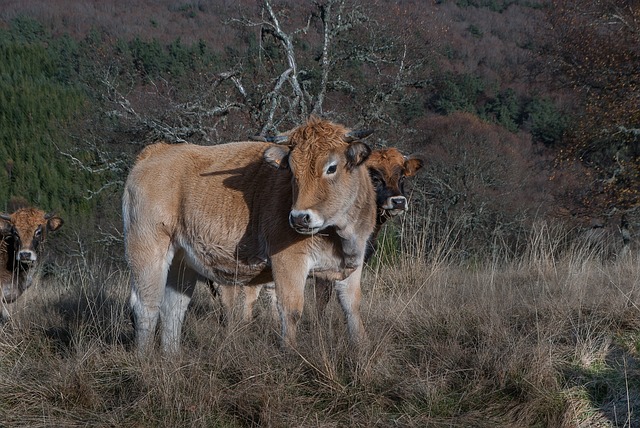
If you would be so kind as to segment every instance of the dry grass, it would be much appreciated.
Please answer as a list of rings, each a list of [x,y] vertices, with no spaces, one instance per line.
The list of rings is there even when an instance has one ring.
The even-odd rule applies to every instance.
[[[312,286],[308,290],[308,303],[299,333],[299,349],[285,353],[277,347],[277,324],[269,318],[267,302],[261,302],[252,325],[232,324],[225,328],[219,324],[220,309],[203,285],[197,290],[185,323],[182,355],[174,360],[155,355],[140,362],[129,349],[132,333],[126,302],[128,295],[128,271],[98,262],[65,265],[64,271],[45,279],[38,289],[30,290],[14,309],[14,320],[0,327],[0,418],[2,426],[190,426],[194,427],[293,426],[335,427],[340,426],[488,426],[630,427],[640,425],[640,261],[636,253],[614,261],[601,259],[589,244],[566,245],[562,232],[541,226],[531,233],[527,254],[513,259],[490,257],[488,261],[469,263],[454,262],[448,251],[456,236],[448,232],[438,245],[428,245],[424,234],[408,233],[414,226],[404,224],[402,239],[393,240],[401,252],[383,251],[366,272],[363,311],[369,341],[358,350],[350,347],[338,304],[332,301],[323,317],[315,315]]]

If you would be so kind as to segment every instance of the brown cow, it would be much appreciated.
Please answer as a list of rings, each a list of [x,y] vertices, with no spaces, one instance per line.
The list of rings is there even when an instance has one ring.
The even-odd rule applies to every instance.
[[[63,219],[51,213],[45,214],[45,212],[35,208],[21,208],[10,214],[0,214],[0,235],[1,239],[0,246],[0,287],[2,307],[2,317],[6,319],[10,316],[5,305],[18,299],[35,281],[37,272],[38,255],[41,250],[41,245],[45,240],[47,232],[52,232],[60,228],[63,224]]]
[[[344,310],[351,338],[357,342],[364,333],[359,311],[361,274],[367,239],[375,227],[375,197],[373,187],[364,163],[370,154],[370,148],[356,138],[361,135],[336,124],[314,118],[287,134],[287,146],[263,142],[239,142],[207,147],[188,144],[170,145],[159,143],[144,150],[130,172],[123,195],[123,211],[126,252],[132,275],[131,304],[134,316],[137,350],[142,354],[150,348],[158,318],[162,323],[161,344],[165,352],[178,352],[184,315],[198,279],[205,278],[222,285],[262,284],[274,279],[282,326],[282,340],[285,345],[295,345],[296,327],[303,309],[305,280],[310,273],[337,281],[338,296]]]
[[[424,165],[423,160],[415,156],[405,157],[396,148],[387,148],[373,151],[365,163],[368,169],[376,194],[377,213],[375,230],[367,242],[365,261],[369,259],[375,251],[377,238],[383,226],[387,220],[405,212],[408,208],[404,187],[405,178],[414,176]],[[224,286],[220,287],[210,284],[212,291],[220,296],[225,316],[236,303],[240,291],[239,287]],[[244,298],[242,310],[243,321],[249,321],[252,317],[254,304],[259,295],[262,285],[243,287]],[[316,278],[316,288],[318,311],[322,313],[329,300],[333,289],[333,281]],[[275,299],[273,295],[273,283],[264,285],[272,305],[272,311],[275,312]]]

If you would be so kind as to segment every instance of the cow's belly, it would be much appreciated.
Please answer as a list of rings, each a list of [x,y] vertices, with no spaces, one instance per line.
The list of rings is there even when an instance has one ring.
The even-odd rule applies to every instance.
[[[220,285],[243,285],[251,283],[257,283],[268,282],[271,277],[271,270],[266,257],[253,257],[249,260],[244,260],[227,251],[212,244],[210,244],[205,247],[195,248],[190,245],[183,246],[176,254],[173,262],[184,263],[203,277],[211,280]],[[262,281],[263,276],[266,280]]]

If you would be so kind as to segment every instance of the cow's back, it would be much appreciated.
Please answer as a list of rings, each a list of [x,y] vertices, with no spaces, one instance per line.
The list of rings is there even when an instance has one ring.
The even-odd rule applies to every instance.
[[[221,280],[220,275],[253,277],[267,260],[267,235],[278,235],[273,226],[285,226],[290,202],[290,177],[287,171],[277,171],[262,161],[262,153],[271,144],[254,142],[239,142],[215,146],[200,146],[189,144],[168,145],[163,143],[150,146],[141,153],[127,180],[123,202],[125,233],[138,235],[127,240],[127,244],[142,245],[163,235],[168,236],[177,249],[182,249],[187,262],[201,274]],[[285,227],[281,235],[295,236],[294,232]],[[284,221],[274,222],[274,217],[280,217]],[[128,253],[137,249],[128,247]],[[284,191],[277,191],[284,186]]]

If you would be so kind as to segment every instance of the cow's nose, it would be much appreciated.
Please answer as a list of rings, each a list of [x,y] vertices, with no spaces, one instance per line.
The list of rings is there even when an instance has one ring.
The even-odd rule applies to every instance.
[[[19,261],[24,262],[33,261],[33,253],[30,251],[20,251],[19,254]]]
[[[310,222],[310,215],[307,213],[297,213],[299,214],[290,213],[289,218],[290,225],[294,228],[309,228]]]
[[[406,207],[406,198],[402,197],[395,197],[391,199],[391,200],[393,207],[393,209],[400,209],[404,210]]]

